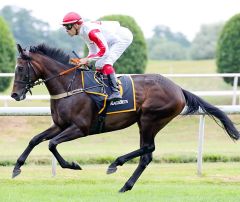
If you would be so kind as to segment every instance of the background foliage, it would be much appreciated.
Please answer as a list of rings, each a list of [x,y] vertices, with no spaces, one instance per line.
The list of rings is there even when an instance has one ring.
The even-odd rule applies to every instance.
[[[11,32],[10,31],[7,24],[1,16],[0,17],[0,61],[0,72],[5,73],[10,73],[14,72],[15,63],[16,59],[15,52],[15,42]],[[0,91],[4,91],[5,89],[9,87],[11,79],[11,78],[7,77],[9,78],[1,78],[0,81]]]
[[[191,45],[187,38],[181,33],[176,33],[172,32],[170,28],[166,26],[161,25],[157,25],[153,30],[154,33],[152,37],[147,40],[148,44],[148,50],[150,59],[161,60],[179,60],[188,58],[188,49]]]
[[[233,73],[240,72],[240,20],[240,14],[238,14],[234,16],[225,24],[218,41],[217,54],[217,60],[218,72],[223,73]],[[224,78],[224,80],[228,83],[233,83],[233,78]],[[240,84],[240,81],[237,83]]]
[[[149,59],[162,60],[182,60],[191,59],[195,60],[204,59],[211,59],[215,58],[215,52],[217,39],[220,31],[223,26],[223,23],[217,23],[213,24],[203,25],[197,34],[190,40],[182,32],[173,32],[167,25],[156,25],[153,30],[153,35],[145,39],[148,46],[147,50]],[[49,24],[33,17],[30,11],[23,8],[18,8],[10,6],[6,6],[0,10],[0,15],[3,16],[9,25],[17,42],[21,44],[23,47],[27,47],[31,45],[37,45],[41,43],[47,43],[48,45],[64,49],[66,51],[70,52],[74,49],[82,58],[83,54],[83,49],[84,45],[82,40],[78,37],[69,37],[64,29],[59,26],[59,29],[55,30],[51,30]],[[131,26],[129,22],[124,24]],[[60,15],[58,19],[62,19]]]
[[[190,50],[190,58],[194,59],[195,60],[210,59],[215,58],[216,47],[217,45],[217,41],[223,26],[223,23],[217,23],[213,24],[207,25],[202,25],[199,32],[197,34],[192,42],[192,44]]]

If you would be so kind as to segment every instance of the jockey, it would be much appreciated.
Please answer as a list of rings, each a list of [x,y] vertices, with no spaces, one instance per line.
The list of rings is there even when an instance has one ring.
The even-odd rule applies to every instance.
[[[118,85],[113,65],[116,61],[119,58],[132,42],[133,36],[130,30],[124,27],[122,27],[118,21],[98,21],[92,22],[88,21],[84,21],[80,15],[74,12],[70,12],[64,16],[62,24],[66,29],[67,33],[71,36],[79,35],[84,41],[88,47],[89,53],[87,57],[79,59],[77,63],[79,65],[83,65],[87,64],[92,61],[95,61],[96,71],[100,72],[107,75],[112,93],[108,98],[109,101],[114,100],[120,100],[122,97],[119,91]]]

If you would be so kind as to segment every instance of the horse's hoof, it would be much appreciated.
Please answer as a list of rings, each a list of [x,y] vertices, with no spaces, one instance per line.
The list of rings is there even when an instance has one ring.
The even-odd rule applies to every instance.
[[[129,190],[130,189],[127,189],[124,185],[119,191],[119,193],[123,193]]]
[[[113,167],[109,166],[106,173],[109,174],[115,173],[117,171],[117,167],[115,166]]]
[[[19,168],[15,169],[15,167],[12,174],[12,178],[14,178],[20,174],[21,173],[21,169]]]
[[[128,183],[127,183],[118,191],[121,193],[125,193],[123,192],[130,191],[132,189],[133,185],[131,185]]]
[[[72,167],[71,165],[72,169],[77,170],[82,170],[82,169],[79,164],[78,164],[74,162],[72,162]]]

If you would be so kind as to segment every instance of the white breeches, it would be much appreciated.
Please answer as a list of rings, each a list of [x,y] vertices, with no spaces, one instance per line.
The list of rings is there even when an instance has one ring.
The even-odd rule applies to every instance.
[[[102,69],[102,67],[106,64],[113,65],[116,61],[123,53],[128,47],[132,42],[133,38],[133,36],[132,34],[127,28],[121,27],[121,29],[119,29],[119,40],[109,45],[109,49],[108,54],[103,56],[103,57],[96,61],[95,65],[97,69]]]

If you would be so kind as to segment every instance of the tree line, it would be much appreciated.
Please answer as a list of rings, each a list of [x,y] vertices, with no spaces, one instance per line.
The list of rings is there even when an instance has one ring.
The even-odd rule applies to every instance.
[[[154,34],[151,38],[147,39],[148,47],[149,58],[157,60],[194,60],[213,59],[215,58],[217,41],[220,33],[224,23],[214,23],[216,24],[202,25],[199,31],[191,42],[187,39],[185,35],[179,32],[176,33],[171,31],[169,27],[161,25],[157,25],[153,30]]]
[[[194,60],[209,59],[215,58],[217,40],[220,32],[223,26],[223,23],[215,23],[217,24],[202,25],[199,31],[194,38],[193,41],[189,41],[184,34],[179,32],[175,33],[168,26],[158,25],[153,29],[153,36],[146,39],[148,56],[149,59],[160,60],[186,60],[190,59]],[[43,42],[55,47],[59,47],[69,52],[73,50],[77,51],[83,54],[84,45],[81,39],[77,37],[67,37],[65,31],[62,27],[57,30],[51,30],[49,24],[38,19],[32,16],[30,11],[23,8],[17,8],[9,6],[6,6],[0,10],[0,15],[3,16],[9,25],[12,32],[17,43],[21,43],[23,46],[27,47],[31,45],[36,45]]]

